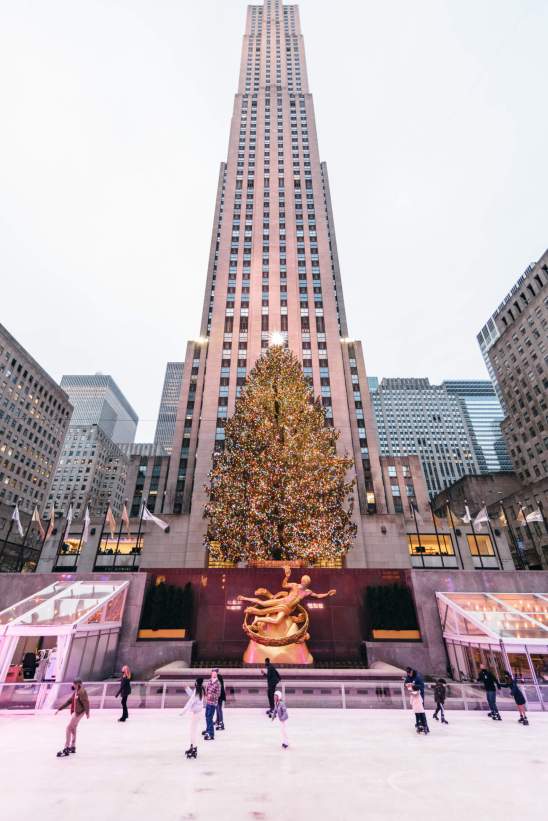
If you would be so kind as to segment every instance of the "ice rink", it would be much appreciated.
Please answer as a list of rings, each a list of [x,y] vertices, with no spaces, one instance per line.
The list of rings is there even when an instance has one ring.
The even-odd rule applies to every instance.
[[[95,711],[80,723],[77,755],[58,760],[54,754],[64,745],[64,730],[69,714],[32,716],[0,715],[2,791],[0,795],[0,818],[11,821],[95,821],[119,819],[157,821],[256,819],[275,821],[369,819],[476,819],[546,819],[548,815],[548,714],[532,713],[530,727],[519,726],[516,713],[503,713],[503,722],[493,722],[483,713],[448,712],[449,727],[430,720],[430,736],[416,736],[410,711],[292,709],[288,704],[290,748],[282,751],[279,728],[258,709],[225,710],[226,731],[218,733],[215,742],[200,743],[198,760],[185,759],[190,722],[176,710],[132,712],[126,725],[117,723],[118,711]]]

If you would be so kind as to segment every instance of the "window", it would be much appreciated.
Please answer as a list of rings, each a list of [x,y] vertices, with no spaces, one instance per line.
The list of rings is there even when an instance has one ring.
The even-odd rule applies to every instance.
[[[411,556],[422,555],[427,556],[454,555],[453,544],[450,535],[441,533],[437,536],[434,534],[419,534],[419,538],[414,534],[409,534],[408,538],[409,552]]]
[[[494,556],[494,548],[490,536],[485,534],[467,534],[467,539],[471,555],[474,556]]]

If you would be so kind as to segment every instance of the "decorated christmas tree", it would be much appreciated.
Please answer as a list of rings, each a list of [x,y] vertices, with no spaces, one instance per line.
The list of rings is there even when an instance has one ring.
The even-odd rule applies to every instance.
[[[282,346],[274,345],[258,360],[236,404],[235,414],[225,425],[225,450],[215,455],[207,491],[210,498],[203,513],[208,522],[206,543],[214,561],[299,560],[309,563],[340,558],[350,547],[356,528],[352,518],[354,481],[347,481],[347,473],[352,466],[352,459],[337,455],[336,444],[339,433],[327,424],[321,401],[314,399],[297,358]]]

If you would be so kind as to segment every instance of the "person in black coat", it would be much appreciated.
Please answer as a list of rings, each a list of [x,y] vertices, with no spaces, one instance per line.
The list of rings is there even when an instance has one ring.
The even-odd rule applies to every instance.
[[[425,684],[423,676],[414,669],[409,667],[406,670],[406,677],[404,681],[405,685],[410,683],[416,686],[420,693],[424,704],[425,700]]]
[[[125,722],[129,716],[127,708],[127,700],[131,692],[131,673],[128,666],[124,665],[122,669],[122,674],[120,682],[120,686],[116,696],[117,697],[121,696],[122,716],[117,720],[120,722]]]
[[[448,724],[448,722],[445,718],[444,706],[447,692],[447,687],[445,679],[439,678],[434,686],[434,699],[436,703],[436,709],[433,715],[434,720],[438,720],[438,713],[441,713],[441,720],[442,724]]]
[[[482,683],[486,692],[486,696],[490,710],[488,716],[496,720],[501,720],[496,701],[497,692],[496,691],[501,689],[500,683],[490,670],[486,668],[481,668],[478,678],[478,682]]]
[[[223,710],[223,706],[226,701],[226,693],[224,684],[224,680],[223,676],[219,673],[219,668],[214,668],[217,672],[217,677],[219,682],[221,686],[221,691],[219,699],[217,703],[216,711],[215,724],[216,724],[215,729],[218,730],[225,730],[224,721]]]
[[[526,726],[529,724],[526,714],[526,699],[524,694],[519,685],[517,676],[513,676],[511,672],[507,672],[506,677],[506,681],[503,685],[510,688],[510,691],[514,699],[520,715],[519,722]]]
[[[278,684],[281,680],[281,677],[276,668],[271,663],[269,658],[265,658],[265,669],[261,671],[262,675],[266,677],[267,681],[267,692],[269,705],[269,709],[267,710],[267,714],[270,718],[274,711],[275,704],[274,703],[274,695]]]

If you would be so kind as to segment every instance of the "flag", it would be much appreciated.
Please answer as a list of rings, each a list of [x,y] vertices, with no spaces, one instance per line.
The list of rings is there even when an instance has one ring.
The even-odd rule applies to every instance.
[[[522,507],[520,507],[519,512],[516,518],[518,525],[522,527],[526,526],[527,522]]]
[[[445,516],[441,515],[443,516],[438,515],[432,511],[432,515],[434,523],[438,529],[447,525],[447,520],[446,522]]]
[[[543,517],[541,512],[539,508],[535,509],[531,513],[527,514],[525,518],[527,523],[538,522],[543,523]]]
[[[62,540],[66,541],[69,537],[69,533],[73,518],[73,508],[71,503],[68,510],[67,515],[67,521],[64,535]]]
[[[478,529],[481,529],[482,522],[489,522],[489,517],[487,509],[485,505],[478,513],[475,518],[473,522],[474,526]]]
[[[147,506],[143,502],[142,517],[143,521],[151,521],[155,523],[159,527],[166,532],[169,530],[169,525],[165,522],[154,515],[148,510]]]
[[[116,538],[115,537],[116,527],[116,523],[111,507],[110,502],[106,513],[105,522],[108,526],[112,539]]]
[[[85,544],[87,543],[89,538],[90,520],[89,505],[86,505],[84,517],[84,525],[82,533],[82,543]]]
[[[454,525],[458,525],[462,523],[462,521],[460,517],[456,515],[452,509],[447,504],[447,509],[448,517],[449,521]]]
[[[468,505],[465,504],[465,514],[462,518],[462,522],[466,524],[468,524],[472,522],[472,518]]]
[[[53,502],[50,515],[50,519],[46,534],[46,541],[52,534],[54,529],[55,523],[55,510]]]
[[[508,523],[504,512],[504,509],[501,507],[500,513],[498,517],[498,521],[500,526],[503,527],[507,527]]]
[[[40,535],[41,540],[44,541],[46,535],[43,527],[41,521],[39,513],[37,506],[35,506],[34,511],[32,517],[32,522],[37,525]]]
[[[123,524],[125,524],[127,532],[128,538],[130,537],[130,524],[129,517],[126,505],[124,502],[122,513],[122,520]]]
[[[12,515],[12,521],[15,522],[18,531],[21,538],[25,537],[19,514],[18,503],[16,502]]]

